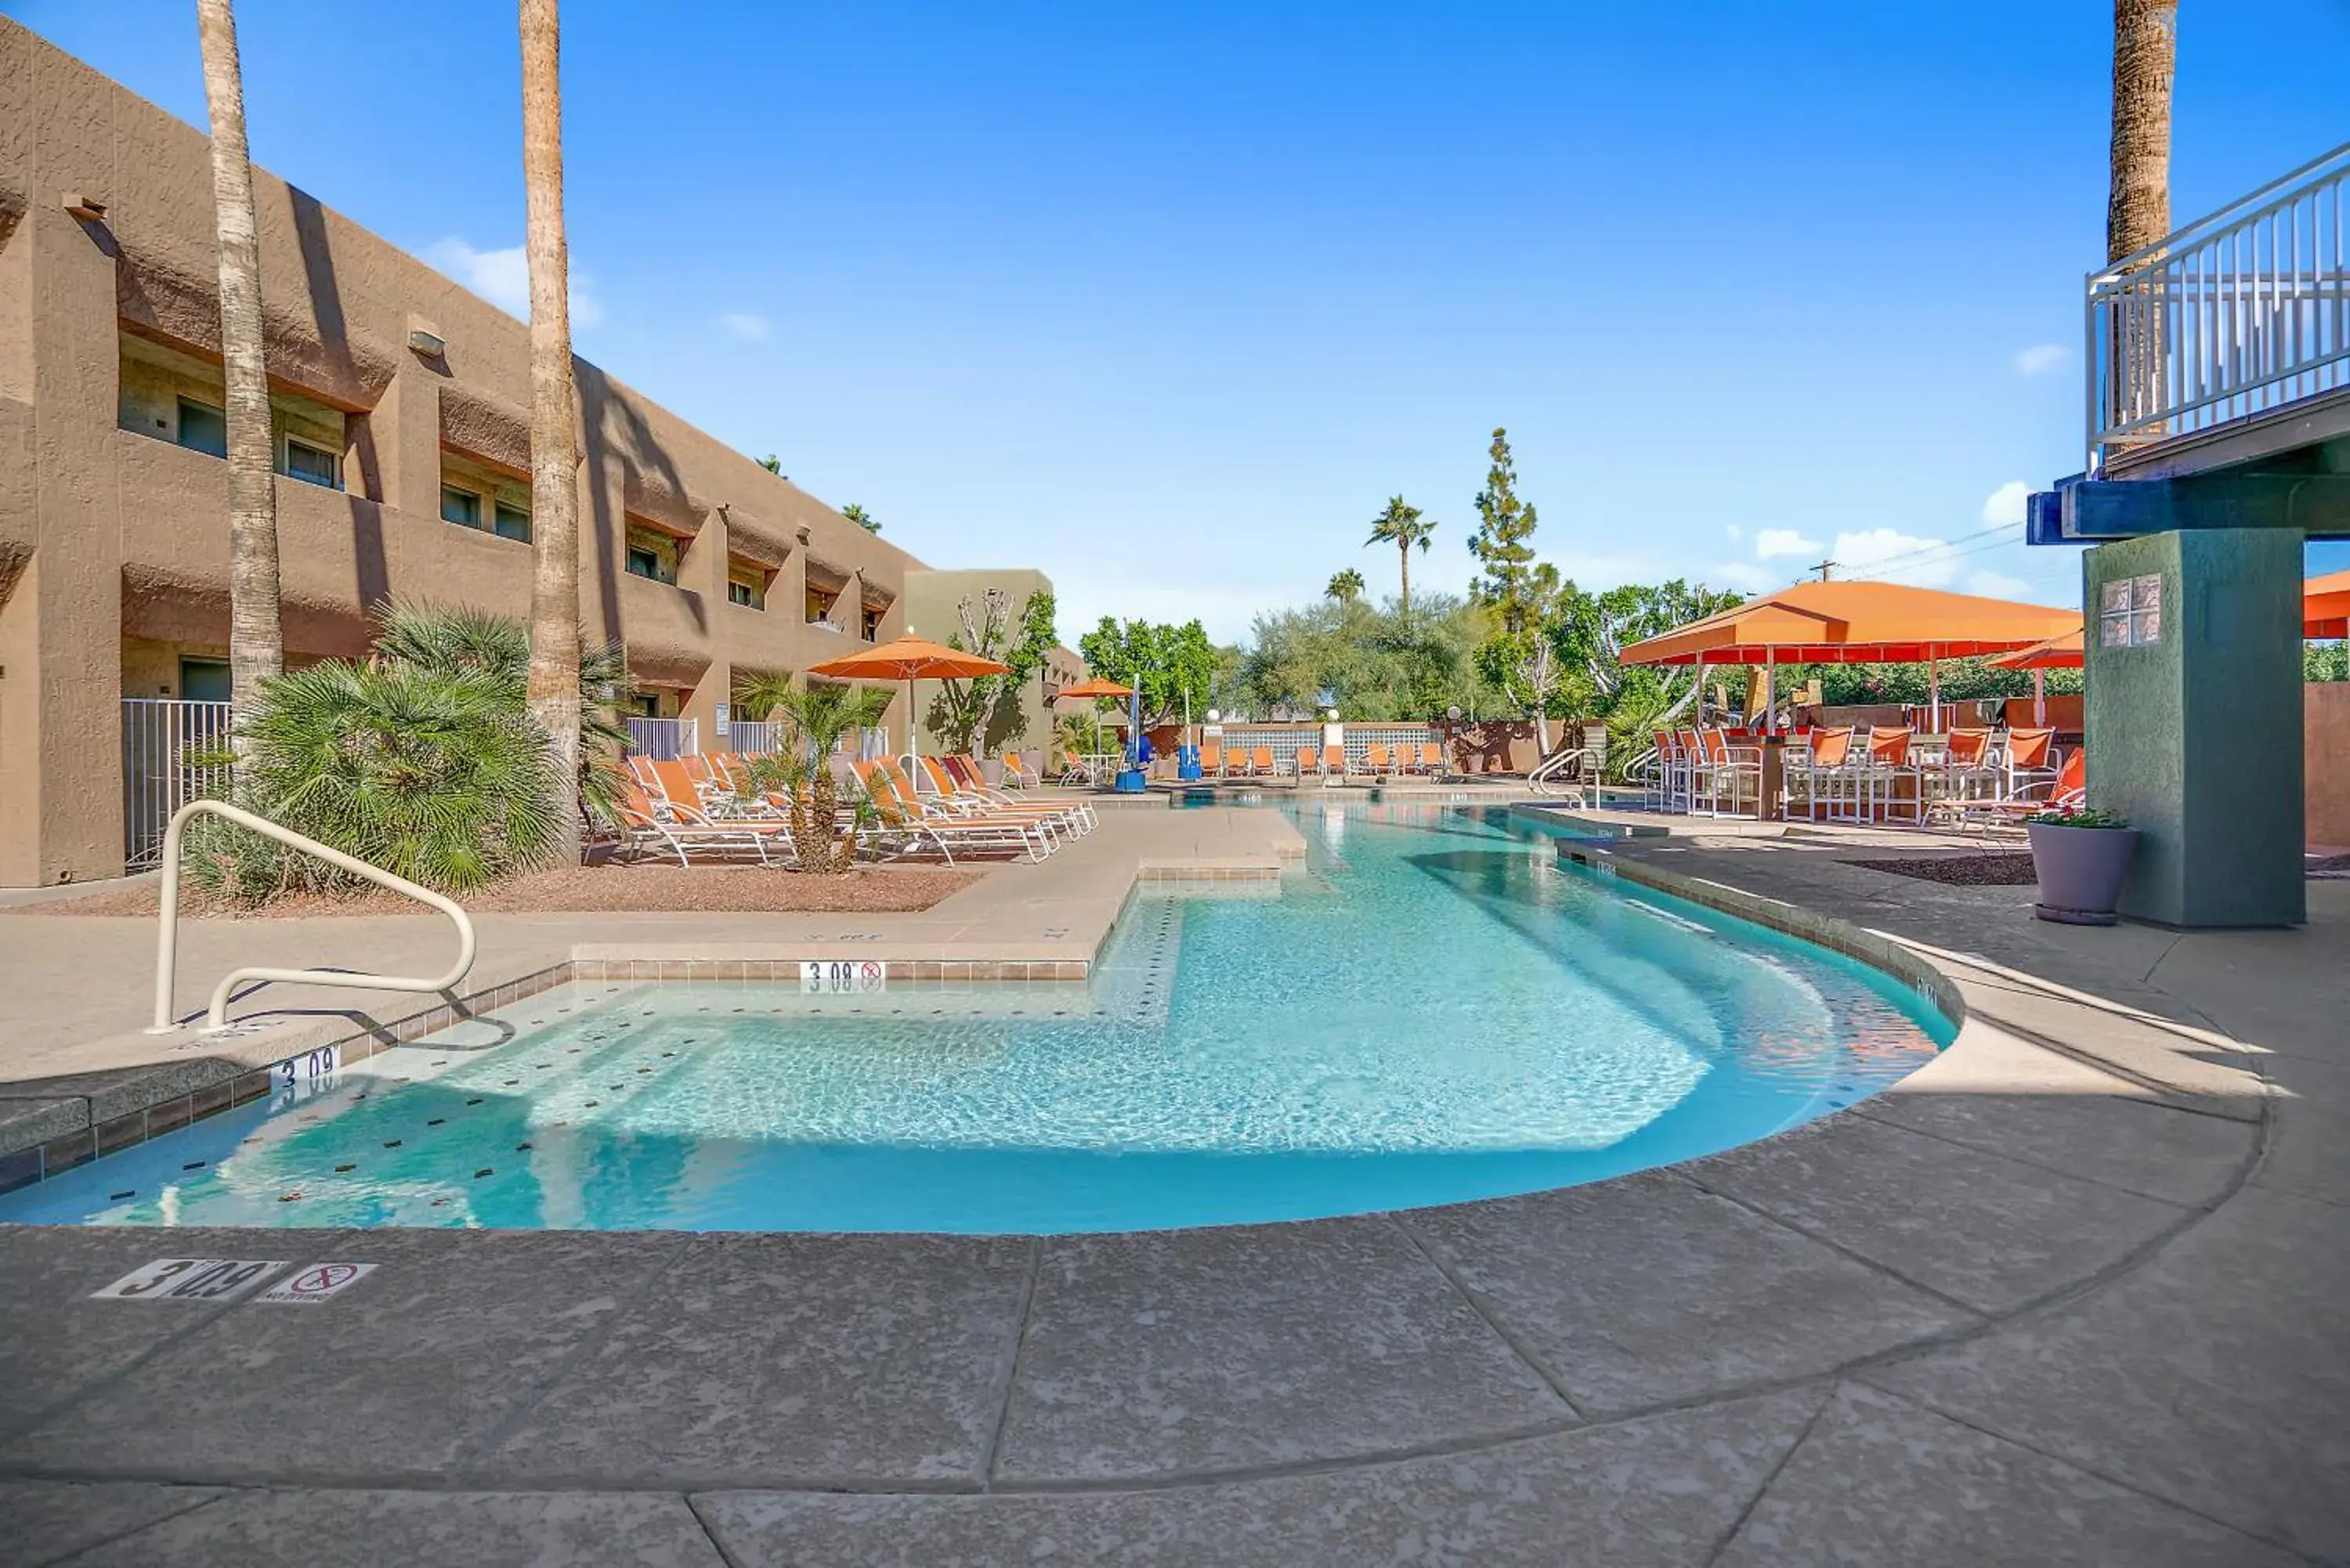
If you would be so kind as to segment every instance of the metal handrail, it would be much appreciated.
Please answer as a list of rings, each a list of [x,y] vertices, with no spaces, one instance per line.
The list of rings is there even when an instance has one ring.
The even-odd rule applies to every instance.
[[[221,981],[211,1000],[206,1027],[213,1031],[226,1027],[226,1007],[235,985],[246,980],[422,993],[447,992],[465,978],[474,962],[477,948],[474,928],[462,908],[446,897],[239,807],[209,798],[190,803],[172,815],[164,837],[154,1022],[144,1033],[154,1034],[176,1033],[172,1012],[176,961],[176,928],[181,847],[186,823],[196,815],[214,815],[434,908],[450,917],[459,930],[460,949],[456,961],[448,973],[430,980],[348,971],[251,967],[234,970]]]
[[[1563,749],[1539,763],[1528,774],[1528,785],[1537,794],[1547,795],[1552,793],[1550,786],[1568,763],[1581,762],[1589,767],[1592,753],[1589,748]],[[1572,789],[1562,789],[1559,793],[1571,794],[1579,801],[1596,800],[1596,771],[1594,767],[1591,775]]]
[[[2345,144],[2219,211],[2087,275],[2085,327],[2088,465],[2094,473],[2117,453],[2209,430],[2350,385],[2350,144]]]

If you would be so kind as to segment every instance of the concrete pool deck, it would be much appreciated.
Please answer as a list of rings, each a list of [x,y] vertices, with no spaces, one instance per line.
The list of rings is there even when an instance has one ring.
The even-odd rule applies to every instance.
[[[2294,932],[2092,931],[2032,922],[2029,888],[1944,887],[1845,865],[1837,843],[1700,836],[1612,846],[1616,875],[1666,882],[1794,924],[1821,914],[1899,943],[1956,989],[1968,1018],[1951,1049],[1886,1095],[1773,1140],[1617,1181],[1452,1208],[1284,1225],[1067,1239],[0,1228],[0,1522],[24,1562],[906,1563],[2282,1563],[2350,1560],[2350,885],[2311,884],[2312,923]],[[343,1295],[310,1306],[88,1299],[150,1258],[198,1255],[377,1264]]]

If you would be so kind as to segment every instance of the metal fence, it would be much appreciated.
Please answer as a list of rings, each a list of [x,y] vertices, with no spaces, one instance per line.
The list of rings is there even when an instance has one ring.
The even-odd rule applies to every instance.
[[[2093,472],[2128,451],[2248,418],[2310,397],[2350,387],[2350,227],[2344,203],[2350,192],[2350,143],[2088,277],[2086,309],[2088,464]]]
[[[159,864],[164,834],[172,815],[191,800],[226,794],[230,774],[227,758],[231,737],[230,702],[151,699],[126,699],[120,702],[125,870],[148,870]]]
[[[628,753],[658,760],[671,760],[700,752],[697,719],[626,718],[629,737]]]
[[[722,739],[726,748],[741,754],[768,753],[776,751],[781,743],[783,726],[779,722],[734,720],[731,722]]]
[[[1290,724],[1226,723],[1219,742],[1226,751],[1272,746],[1278,766],[1288,767],[1293,752],[1302,746],[1318,756],[1324,743],[1324,727],[1319,723]],[[1440,741],[1437,731],[1426,724],[1389,724],[1347,722],[1343,727],[1344,747],[1350,769],[1362,767],[1372,745],[1417,747]]]

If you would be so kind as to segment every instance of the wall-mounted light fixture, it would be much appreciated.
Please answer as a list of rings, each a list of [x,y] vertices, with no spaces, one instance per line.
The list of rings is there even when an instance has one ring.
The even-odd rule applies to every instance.
[[[410,316],[408,325],[407,345],[411,351],[425,359],[437,359],[445,357],[446,344],[434,324],[416,316]]]
[[[108,209],[106,203],[76,192],[69,191],[60,192],[60,203],[70,215],[86,222],[102,221]]]

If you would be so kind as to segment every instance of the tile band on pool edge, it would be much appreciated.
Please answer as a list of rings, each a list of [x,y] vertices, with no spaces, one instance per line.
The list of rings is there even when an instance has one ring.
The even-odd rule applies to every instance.
[[[673,983],[777,981],[798,979],[803,958],[702,960],[595,957],[573,959],[379,1026],[309,1046],[284,1059],[26,1147],[0,1152],[0,1194],[10,1192],[268,1095],[278,1066],[316,1050],[337,1046],[347,1063],[360,1061],[565,983],[580,981]],[[1954,1027],[1963,1023],[1966,1011],[1957,987],[1944,974],[1896,941],[1831,917],[1562,839],[1556,856],[1827,949],[1887,973],[1926,998]],[[1089,960],[940,960],[884,959],[889,981],[932,984],[1087,980]],[[1227,874],[1153,875],[1141,867],[1103,940],[1123,921],[1142,885],[1162,892],[1187,881],[1277,881],[1279,873],[1217,867]]]

